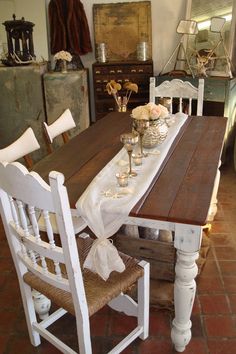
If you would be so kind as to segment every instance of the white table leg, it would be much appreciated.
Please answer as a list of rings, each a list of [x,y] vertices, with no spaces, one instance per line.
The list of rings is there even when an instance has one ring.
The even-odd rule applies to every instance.
[[[194,279],[198,273],[198,269],[195,261],[198,258],[199,254],[198,252],[188,252],[177,250],[177,258],[175,272],[176,270],[176,277],[174,287],[174,295],[175,313],[175,317],[172,323],[173,325],[171,333],[171,337],[173,342],[175,346],[176,351],[180,352],[184,351],[186,346],[189,342],[191,338],[191,326],[192,324],[190,318],[194,301],[196,289],[196,284]]]
[[[217,199],[217,195],[219,186],[220,178],[220,170],[218,169],[214,185],[213,193],[212,195],[210,207],[208,213],[208,221],[211,222],[213,221],[215,216],[217,212],[217,204],[218,200]]]

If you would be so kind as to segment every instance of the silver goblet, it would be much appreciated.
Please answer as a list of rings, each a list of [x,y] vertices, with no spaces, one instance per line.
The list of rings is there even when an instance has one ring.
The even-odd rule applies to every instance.
[[[135,132],[134,133],[130,132],[131,133],[125,133],[120,135],[120,141],[123,143],[126,150],[128,154],[129,160],[129,168],[128,175],[132,177],[137,176],[137,174],[136,172],[132,170],[132,165],[131,158],[134,146],[138,143],[138,139],[139,135]]]
[[[134,124],[134,129],[139,133],[140,147],[140,152],[142,157],[146,157],[148,156],[147,154],[143,152],[143,138],[145,131],[149,126],[149,120],[141,119],[137,119],[133,118]]]

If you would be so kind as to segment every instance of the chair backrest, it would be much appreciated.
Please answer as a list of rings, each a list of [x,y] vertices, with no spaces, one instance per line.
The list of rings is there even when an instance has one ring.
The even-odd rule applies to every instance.
[[[53,143],[54,138],[62,134],[63,140],[65,144],[69,139],[67,132],[69,130],[75,127],[76,127],[76,125],[73,118],[70,110],[66,109],[59,118],[50,125],[47,125],[47,123],[43,121],[43,126],[45,134],[47,144],[49,152],[53,151],[52,150],[51,144]]]
[[[63,185],[64,181],[64,176],[60,173],[52,171],[49,176],[49,186],[36,172],[29,172],[23,165],[18,162],[14,162],[10,164],[4,163],[0,163],[0,209],[6,234],[16,268],[19,280],[29,271],[45,282],[59,289],[73,293],[74,307],[77,314],[81,311],[81,303],[86,304],[86,301],[76,241],[66,187]],[[55,213],[60,236],[60,244],[63,246],[57,246],[52,229],[49,216],[50,211]],[[43,241],[39,231],[38,222],[38,212],[43,214],[46,227],[46,235]],[[63,271],[65,275],[65,268],[68,278],[63,277]]]
[[[198,87],[193,86],[189,81],[183,81],[179,79],[174,79],[169,81],[167,80],[163,82],[157,87],[155,83],[156,81],[155,77],[151,77],[150,82],[149,101],[155,103],[156,98],[170,98],[170,113],[172,113],[173,105],[173,98],[177,98],[179,102],[179,111],[182,112],[184,111],[183,106],[184,99],[188,99],[187,110],[187,114],[192,115],[192,100],[197,100],[197,112],[196,112],[198,116],[202,116],[203,110],[204,81],[204,79],[199,79]]]
[[[31,167],[33,163],[33,162],[29,154],[34,151],[40,148],[40,146],[31,127],[29,127],[17,140],[10,145],[0,150],[0,162],[12,162],[17,160],[20,158],[24,157],[27,167]]]

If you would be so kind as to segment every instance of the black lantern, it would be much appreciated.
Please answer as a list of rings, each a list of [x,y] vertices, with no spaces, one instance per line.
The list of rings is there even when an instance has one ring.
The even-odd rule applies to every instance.
[[[6,65],[13,65],[11,66],[19,65],[23,65],[32,62],[35,58],[33,40],[33,29],[34,23],[25,20],[23,16],[21,20],[16,20],[16,17],[13,13],[13,20],[3,22],[7,33],[7,38],[8,52],[6,58],[1,61]]]

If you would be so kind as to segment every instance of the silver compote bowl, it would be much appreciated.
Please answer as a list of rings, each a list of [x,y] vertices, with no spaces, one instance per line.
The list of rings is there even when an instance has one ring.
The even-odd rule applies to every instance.
[[[138,142],[138,137],[139,137],[138,133],[134,132],[129,132],[131,133],[125,133],[120,135],[120,140],[124,145],[129,157],[129,168],[128,175],[132,177],[137,176],[137,174],[136,172],[132,170],[132,164],[131,160],[132,154],[134,147]]]
[[[136,131],[137,131],[139,135],[140,145],[140,152],[142,157],[146,157],[148,156],[147,154],[143,152],[143,137],[146,130],[149,126],[149,120],[141,119],[137,119],[133,118],[133,122],[134,122],[133,126]]]

